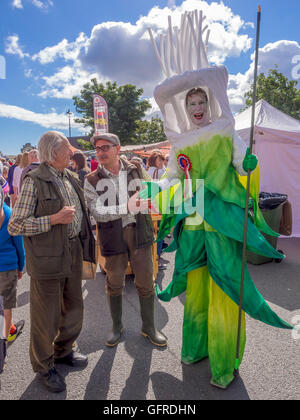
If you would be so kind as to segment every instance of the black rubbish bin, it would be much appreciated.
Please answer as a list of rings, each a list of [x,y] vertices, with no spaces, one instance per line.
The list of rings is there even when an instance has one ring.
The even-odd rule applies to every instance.
[[[287,201],[288,197],[286,194],[272,193],[261,192],[259,196],[259,206],[264,218],[266,222],[272,230],[278,233],[282,214],[282,210],[283,204]],[[247,250],[247,260],[249,263],[257,265],[273,261],[274,259],[257,254]],[[262,232],[263,235],[272,246],[276,249],[277,247],[277,238],[266,234]],[[280,262],[283,260],[279,259],[274,262]]]

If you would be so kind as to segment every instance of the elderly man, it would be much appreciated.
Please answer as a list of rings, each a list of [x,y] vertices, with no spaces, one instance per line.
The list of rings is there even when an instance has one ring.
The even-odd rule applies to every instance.
[[[20,190],[21,188],[23,183],[24,177],[25,179],[26,174],[32,170],[36,169],[39,165],[40,164],[38,150],[34,149],[33,149],[29,151],[28,156],[29,165],[23,169],[20,180]]]
[[[83,317],[83,302],[81,282],[82,278],[82,260],[94,262],[95,251],[94,240],[86,210],[83,191],[78,180],[68,169],[71,154],[68,139],[61,133],[52,131],[44,134],[39,141],[38,148],[41,163],[38,168],[29,172],[24,179],[22,190],[15,205],[8,229],[11,235],[23,235],[26,254],[27,271],[31,278],[30,289],[30,317],[31,321],[30,344],[30,357],[33,369],[47,389],[52,392],[62,392],[66,387],[63,377],[57,371],[54,364],[65,364],[75,367],[85,367],[88,362],[87,357],[72,351],[72,345],[81,332]]]
[[[91,213],[97,222],[99,234],[101,253],[105,258],[106,284],[106,291],[113,324],[112,329],[109,333],[106,342],[106,346],[114,346],[118,343],[123,329],[122,320],[122,295],[124,287],[125,273],[129,259],[135,275],[135,284],[140,301],[142,324],[142,335],[149,338],[154,345],[161,346],[167,345],[167,341],[164,335],[157,331],[154,324],[154,290],[152,252],[151,247],[154,240],[152,221],[148,211],[148,200],[140,200],[138,196],[138,190],[144,177],[141,165],[129,163],[126,159],[120,157],[120,142],[118,137],[113,134],[108,133],[100,136],[93,136],[91,142],[96,150],[99,166],[97,170],[86,176],[84,189],[87,202]]]

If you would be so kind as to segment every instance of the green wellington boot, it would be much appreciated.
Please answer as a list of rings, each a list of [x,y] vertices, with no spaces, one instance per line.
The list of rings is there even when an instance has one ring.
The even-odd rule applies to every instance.
[[[118,296],[108,296],[108,301],[112,319],[113,323],[112,329],[111,330],[108,334],[105,344],[107,346],[113,347],[114,346],[118,343],[121,336],[122,330],[123,332],[122,317],[122,295]]]
[[[148,337],[152,343],[157,346],[167,346],[167,341],[166,337],[155,328],[154,321],[154,295],[151,296],[146,298],[139,297],[140,301],[141,312],[142,324],[142,330],[141,332],[144,337]]]

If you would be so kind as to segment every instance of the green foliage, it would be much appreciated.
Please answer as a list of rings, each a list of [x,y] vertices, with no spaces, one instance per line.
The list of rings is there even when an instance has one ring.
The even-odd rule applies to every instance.
[[[293,117],[300,120],[300,90],[296,88],[297,82],[296,80],[290,80],[277,70],[277,65],[274,69],[270,69],[266,77],[264,73],[258,74],[257,82],[256,101],[263,99],[276,108]],[[253,84],[251,88],[245,95],[246,101],[246,109],[252,105]]]
[[[168,140],[163,129],[163,121],[159,118],[152,118],[151,121],[144,120],[138,121],[137,126],[136,134],[137,138],[137,144],[147,144],[161,142]]]
[[[83,139],[79,139],[78,138],[77,143],[80,144],[81,148],[86,151],[89,150],[94,150],[94,148],[90,142]]]
[[[137,89],[136,86],[129,84],[123,86],[119,86],[115,83],[107,82],[106,85],[100,83],[94,78],[90,82],[85,84],[82,89],[79,96],[74,96],[73,98],[76,111],[83,116],[80,118],[76,118],[75,121],[82,124],[86,127],[90,128],[89,136],[93,136],[94,128],[93,105],[93,94],[100,94],[106,101],[108,106],[109,122],[109,131],[118,135],[122,144],[132,144],[137,142],[137,136],[136,131],[140,120],[144,117],[147,110],[151,108],[150,103],[146,100],[141,98],[144,89]]]

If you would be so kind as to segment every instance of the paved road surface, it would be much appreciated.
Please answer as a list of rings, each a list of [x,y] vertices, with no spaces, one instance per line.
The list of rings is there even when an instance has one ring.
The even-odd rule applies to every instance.
[[[57,395],[50,394],[39,385],[31,369],[28,353],[29,337],[29,278],[25,275],[19,284],[18,295],[19,308],[15,310],[15,320],[23,318],[26,322],[24,333],[9,348],[9,357],[7,369],[1,376],[2,388],[0,392],[0,400],[66,400],[151,400],[209,400],[228,399],[232,400],[287,399],[300,399],[300,333],[293,338],[291,331],[276,329],[247,318],[247,342],[244,360],[240,372],[240,376],[226,392],[209,386],[210,372],[208,359],[191,366],[182,365],[180,361],[181,336],[184,296],[173,299],[170,303],[156,302],[156,316],[157,324],[167,336],[170,342],[167,349],[154,348],[140,333],[140,322],[138,298],[131,280],[127,281],[124,299],[124,331],[121,342],[114,348],[106,348],[104,344],[106,332],[110,326],[110,320],[104,292],[104,276],[98,273],[96,281],[84,281],[83,289],[85,301],[85,317],[84,326],[78,342],[81,352],[89,356],[89,365],[84,371],[76,370],[62,366],[57,367],[65,377],[68,391]],[[270,263],[259,266],[250,266],[251,273],[258,288],[276,312],[284,319],[290,322],[297,316],[300,325],[300,239],[280,239],[278,247],[287,252],[288,258],[280,264]],[[174,261],[172,254],[164,258],[168,263],[168,270],[159,274],[158,283],[165,287],[170,280]]]

